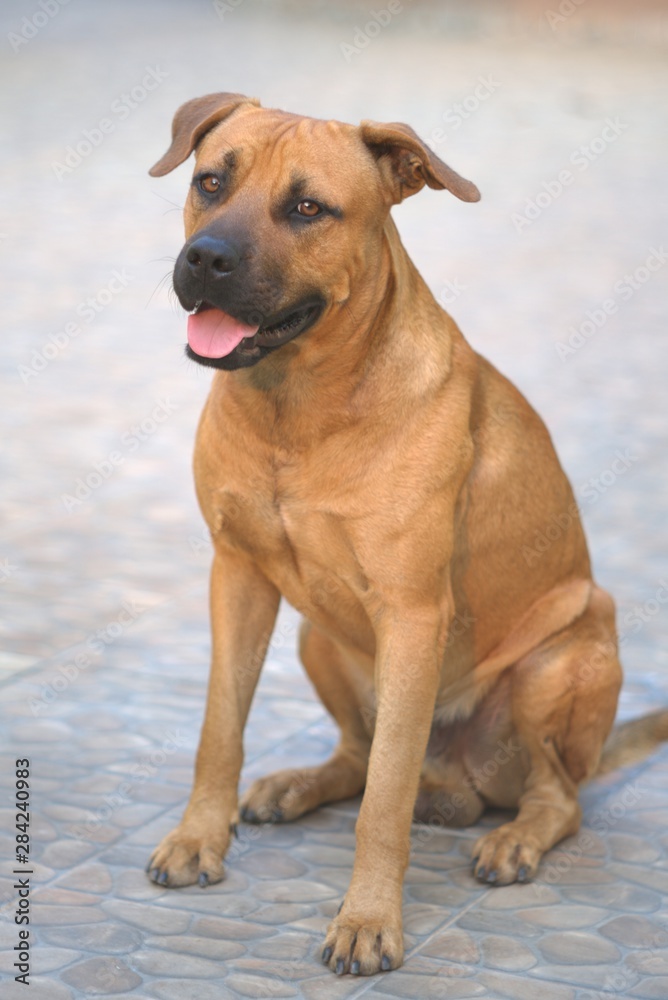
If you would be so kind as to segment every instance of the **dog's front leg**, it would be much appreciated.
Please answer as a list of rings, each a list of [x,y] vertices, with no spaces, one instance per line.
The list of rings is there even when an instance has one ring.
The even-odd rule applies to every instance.
[[[274,624],[280,599],[279,593],[246,556],[222,548],[215,553],[212,570],[210,598],[213,647],[206,710],[196,762],[194,786],[181,823],[164,838],[153,854],[147,869],[153,881],[161,885],[181,886],[197,882],[203,886],[223,878],[223,859],[229,843],[231,829],[238,819],[238,784],[243,758],[242,736],[252,698]]]
[[[364,796],[356,828],[356,854],[351,882],[341,910],[328,929],[322,958],[333,972],[368,975],[399,967],[403,961],[402,905],[402,885],[410,854],[410,829],[421,769],[432,720],[448,620],[442,613],[435,611],[385,623],[379,636],[376,669],[377,715]]]

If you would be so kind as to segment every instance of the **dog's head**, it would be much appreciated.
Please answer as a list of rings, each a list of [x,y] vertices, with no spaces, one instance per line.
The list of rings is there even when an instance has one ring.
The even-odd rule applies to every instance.
[[[149,172],[154,176],[165,175],[196,151],[196,167],[185,208],[186,241],[174,267],[174,287],[181,304],[189,313],[187,353],[199,363],[228,370],[252,365],[307,330],[316,330],[328,314],[347,303],[363,275],[378,262],[383,229],[390,206],[427,186],[448,190],[464,201],[478,201],[479,190],[436,157],[407,125],[364,122],[358,127],[260,108],[258,101],[237,94],[221,93],[190,100],[175,115],[170,149]]]

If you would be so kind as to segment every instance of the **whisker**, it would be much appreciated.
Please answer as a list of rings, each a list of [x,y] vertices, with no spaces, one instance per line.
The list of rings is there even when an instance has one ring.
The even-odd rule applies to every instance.
[[[182,307],[179,301],[175,290],[172,283],[168,290],[168,299],[175,313],[182,312]]]
[[[183,206],[178,205],[160,193],[155,191],[152,192],[152,193],[166,202],[170,205],[176,210],[183,211]]]
[[[161,290],[165,283],[171,276],[172,271],[168,271],[159,281],[151,295],[145,305],[145,310],[149,306],[153,298],[159,290]]]

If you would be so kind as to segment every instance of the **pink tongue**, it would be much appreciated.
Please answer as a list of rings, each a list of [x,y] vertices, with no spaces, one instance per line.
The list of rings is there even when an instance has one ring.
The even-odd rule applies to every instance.
[[[233,318],[221,310],[214,308],[210,308],[189,316],[187,332],[188,342],[192,350],[201,356],[209,358],[219,358],[230,354],[245,337],[252,337],[258,330],[259,326],[249,326]]]

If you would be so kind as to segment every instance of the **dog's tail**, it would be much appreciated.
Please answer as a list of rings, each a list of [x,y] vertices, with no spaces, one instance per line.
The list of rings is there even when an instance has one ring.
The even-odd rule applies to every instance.
[[[643,760],[663,741],[668,741],[668,710],[662,710],[646,716],[616,725],[604,745],[596,775],[603,775],[622,767],[637,763]]]

